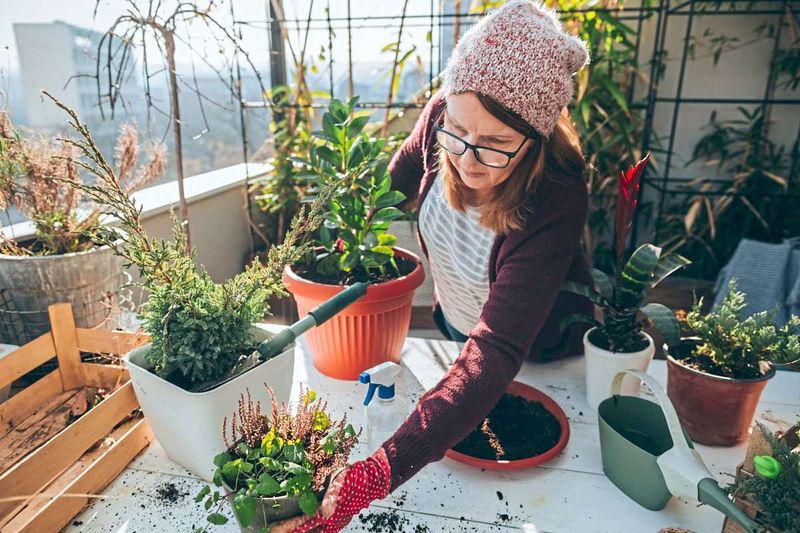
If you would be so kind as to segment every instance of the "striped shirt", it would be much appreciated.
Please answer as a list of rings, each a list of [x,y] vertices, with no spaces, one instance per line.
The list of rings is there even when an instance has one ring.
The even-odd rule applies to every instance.
[[[469,206],[466,212],[461,212],[450,206],[444,194],[444,176],[439,172],[421,206],[419,216],[419,229],[428,252],[435,293],[445,318],[456,329],[466,336],[476,326],[489,295],[488,264],[491,247],[496,237],[495,232],[480,225],[480,209]]]

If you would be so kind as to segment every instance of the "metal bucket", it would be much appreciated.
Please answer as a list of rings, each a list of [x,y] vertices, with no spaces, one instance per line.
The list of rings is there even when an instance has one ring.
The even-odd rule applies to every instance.
[[[115,256],[109,247],[103,246],[86,251],[52,256],[13,256],[0,254],[0,343],[6,343],[22,345],[47,332],[50,328],[47,308],[51,304],[65,302],[72,305],[76,326],[81,327],[95,327],[108,317],[112,304],[119,298],[120,288],[126,283],[122,257]]]

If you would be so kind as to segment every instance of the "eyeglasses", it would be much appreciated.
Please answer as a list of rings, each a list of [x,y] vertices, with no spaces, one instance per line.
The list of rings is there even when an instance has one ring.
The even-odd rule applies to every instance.
[[[437,142],[444,150],[455,155],[462,155],[470,148],[479,163],[492,168],[506,168],[510,163],[511,159],[517,155],[527,141],[527,140],[535,138],[531,135],[526,135],[522,142],[517,149],[512,152],[505,151],[483,146],[470,144],[470,143],[435,124],[433,128],[436,133]]]

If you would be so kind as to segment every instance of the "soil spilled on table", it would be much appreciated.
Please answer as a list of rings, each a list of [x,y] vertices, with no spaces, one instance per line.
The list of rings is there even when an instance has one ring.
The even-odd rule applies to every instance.
[[[532,401],[507,393],[505,393],[483,422],[464,439],[452,448],[457,452],[477,458],[491,460],[516,460],[525,459],[539,455],[553,448],[557,443],[561,434],[561,427],[555,416],[545,409],[541,403]]]

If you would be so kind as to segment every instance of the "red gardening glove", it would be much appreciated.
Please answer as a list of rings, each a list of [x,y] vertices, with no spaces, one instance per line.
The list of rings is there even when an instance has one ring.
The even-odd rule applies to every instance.
[[[388,494],[391,481],[391,469],[384,449],[380,447],[378,451],[365,460],[357,462],[340,472],[331,482],[326,492],[319,510],[314,517],[300,517],[277,525],[276,531],[283,531],[285,527],[291,533],[337,533],[346,526],[356,514],[369,506],[370,502],[385,498]]]

